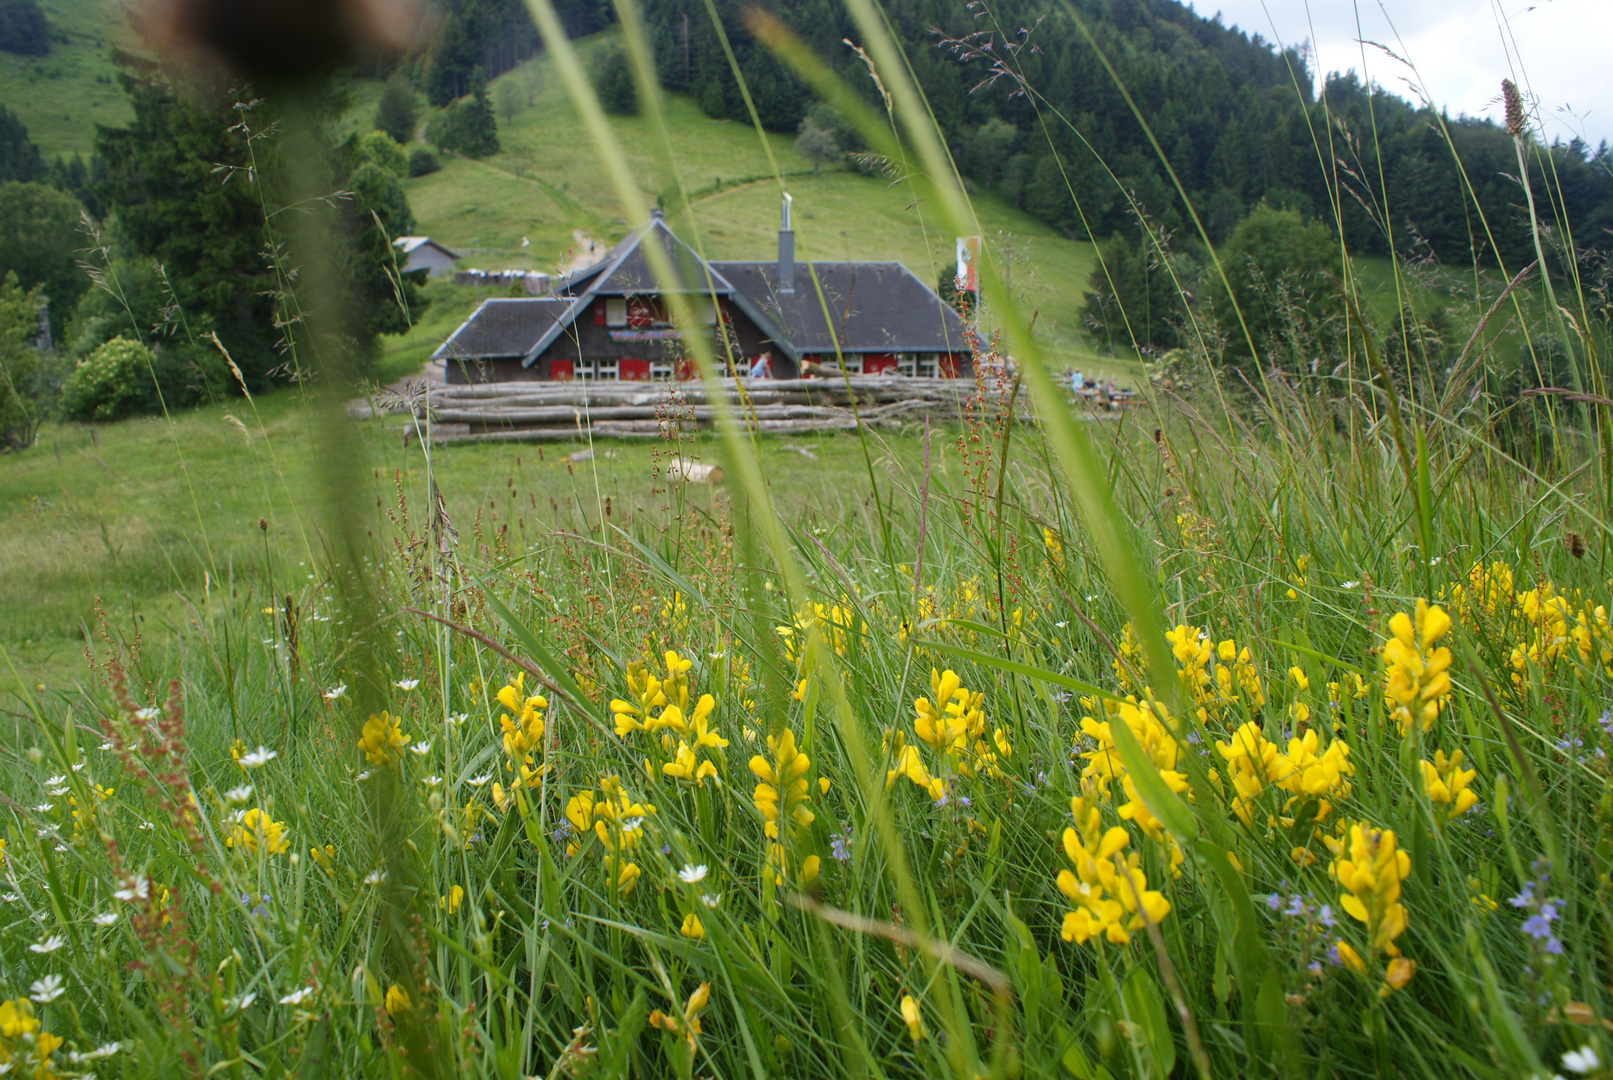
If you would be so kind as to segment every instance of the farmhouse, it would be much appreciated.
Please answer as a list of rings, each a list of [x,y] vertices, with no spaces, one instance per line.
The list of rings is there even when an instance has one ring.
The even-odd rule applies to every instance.
[[[397,238],[393,243],[405,258],[403,272],[407,273],[425,269],[430,277],[438,277],[452,272],[459,256],[428,237],[406,236]]]
[[[650,244],[659,247],[676,273],[675,289],[690,295],[720,338],[717,351],[741,374],[754,372],[778,379],[839,372],[836,347],[848,373],[959,377],[971,374],[968,330],[958,314],[922,281],[897,262],[796,262],[788,196],[784,199],[777,259],[757,262],[705,261],[669,229],[660,210],[594,265],[556,279],[554,296],[485,300],[433,355],[444,362],[450,383],[532,380],[666,380],[691,377],[691,365],[645,251]]]

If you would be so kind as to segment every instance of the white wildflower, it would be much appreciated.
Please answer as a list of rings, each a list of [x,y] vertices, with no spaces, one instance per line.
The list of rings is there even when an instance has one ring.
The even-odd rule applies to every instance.
[[[386,879],[386,873],[382,870],[378,868],[369,873],[363,880],[364,885],[378,885]]]
[[[436,788],[443,782],[440,776],[433,774],[422,779],[422,783],[429,788]]]
[[[411,691],[419,685],[420,680],[417,678],[410,678],[397,681],[394,685],[399,689],[406,692]]]
[[[1599,1068],[1601,1063],[1598,1055],[1594,1047],[1588,1044],[1576,1050],[1570,1050],[1562,1056],[1561,1063],[1564,1068],[1577,1073],[1589,1073]]]
[[[305,986],[278,999],[278,1004],[295,1006],[300,1005],[314,995],[316,991],[314,987]]]
[[[411,751],[418,756],[425,756],[432,750],[433,740],[422,740],[417,742],[410,747]]]
[[[261,745],[257,749],[242,755],[239,760],[239,764],[244,768],[250,770],[260,768],[278,756],[277,752]]]
[[[66,945],[65,938],[60,935],[52,935],[29,946],[29,950],[37,954],[49,954]]]
[[[694,884],[704,880],[708,872],[708,867],[704,864],[694,865],[686,864],[678,873],[679,880],[689,884]]]
[[[63,980],[59,975],[49,974],[30,984],[30,999],[39,1004],[48,1004],[61,996],[64,991]]]
[[[345,683],[340,683],[324,693],[325,699],[331,701],[338,700],[346,694],[347,686]]]
[[[702,894],[701,899],[702,903],[709,908],[715,909],[721,901],[722,893],[714,894]]]
[[[102,927],[110,927],[118,922],[119,918],[118,913],[111,911],[96,914],[92,919],[95,924]]]
[[[225,801],[231,804],[244,803],[250,800],[254,791],[253,787],[249,785],[241,785],[224,792]]]
[[[471,778],[467,782],[471,787],[480,788],[489,783],[492,779],[493,773],[487,773]]]
[[[65,775],[59,774],[48,778],[44,783],[45,792],[53,797],[63,795],[67,789],[67,779]]]

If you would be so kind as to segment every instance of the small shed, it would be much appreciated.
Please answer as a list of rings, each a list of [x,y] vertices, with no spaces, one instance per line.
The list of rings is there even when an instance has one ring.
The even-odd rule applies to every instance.
[[[406,236],[395,239],[394,244],[405,257],[403,269],[405,273],[427,269],[429,277],[438,277],[452,272],[459,256],[428,237]]]

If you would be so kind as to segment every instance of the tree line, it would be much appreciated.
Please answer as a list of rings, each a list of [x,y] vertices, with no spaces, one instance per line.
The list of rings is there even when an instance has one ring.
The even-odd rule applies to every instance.
[[[305,330],[297,319],[297,257],[284,210],[292,200],[292,170],[317,170],[339,223],[327,241],[342,295],[320,297],[319,304],[346,316],[340,347],[360,372],[379,355],[381,335],[406,331],[410,315],[423,309],[420,274],[400,276],[391,239],[412,232],[414,220],[400,182],[410,167],[404,149],[380,130],[333,141],[325,132],[347,104],[335,81],[299,98],[308,138],[293,161],[280,131],[291,103],[195,75],[182,76],[153,60],[122,52],[113,54],[134,115],[127,127],[98,126],[90,166],[78,159],[46,165],[15,115],[0,107],[0,370],[0,446],[27,446],[40,418],[57,409],[73,419],[114,419],[250,389],[254,393],[304,376]],[[48,310],[49,351],[36,313]]]

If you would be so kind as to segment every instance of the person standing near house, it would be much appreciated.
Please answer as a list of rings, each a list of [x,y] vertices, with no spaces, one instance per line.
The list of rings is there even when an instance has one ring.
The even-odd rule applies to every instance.
[[[765,350],[758,355],[749,372],[750,377],[754,379],[771,378],[771,352]]]

